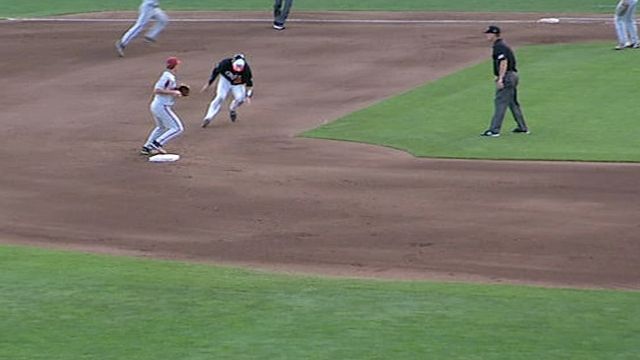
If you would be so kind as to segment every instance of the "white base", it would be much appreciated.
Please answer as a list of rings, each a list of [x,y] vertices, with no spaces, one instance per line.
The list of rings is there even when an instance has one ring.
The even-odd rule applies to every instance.
[[[558,23],[561,21],[557,18],[542,18],[537,21],[539,23],[544,23],[553,24]]]
[[[176,154],[160,154],[149,157],[149,161],[152,162],[174,162],[179,160],[180,159],[180,155]]]

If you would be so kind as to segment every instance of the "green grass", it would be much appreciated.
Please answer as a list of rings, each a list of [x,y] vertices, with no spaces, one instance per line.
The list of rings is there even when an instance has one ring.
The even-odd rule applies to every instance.
[[[350,115],[304,134],[311,137],[346,140],[382,145],[404,150],[418,156],[452,158],[534,159],[590,161],[640,161],[640,148],[638,144],[640,125],[637,114],[639,92],[636,80],[640,75],[640,51],[615,52],[610,50],[611,44],[592,44],[533,46],[517,50],[520,74],[519,98],[532,135],[517,135],[509,132],[516,125],[508,111],[503,127],[503,135],[499,138],[483,138],[478,135],[488,127],[493,110],[494,85],[489,62],[472,67]]]
[[[336,0],[295,0],[293,11],[343,10],[412,11],[481,11],[485,12],[498,11],[525,12],[574,12],[611,13],[615,6],[614,2],[601,0],[482,0],[461,0],[457,1],[443,0]],[[76,13],[111,10],[134,10],[140,4],[140,0],[0,0],[0,17],[35,16],[41,16],[55,14]],[[272,0],[246,0],[242,1],[214,0],[161,0],[161,6],[168,10],[262,10],[269,11],[272,4]]]
[[[518,286],[495,286],[331,279],[278,275],[202,265],[42,250],[0,245],[0,359],[101,359],[486,359],[637,359],[640,349],[640,293],[593,290],[548,289]]]

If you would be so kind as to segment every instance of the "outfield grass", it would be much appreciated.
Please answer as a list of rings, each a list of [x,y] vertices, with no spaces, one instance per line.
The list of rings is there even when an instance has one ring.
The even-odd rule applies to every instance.
[[[0,359],[60,359],[412,359],[635,359],[640,352],[640,292],[547,289],[518,286],[494,286],[330,279],[278,275],[202,265],[42,250],[0,245]]]
[[[296,0],[294,4],[294,16],[296,11],[344,10],[411,11],[475,11],[488,12],[499,11],[522,12],[566,12],[607,13],[613,12],[615,5],[613,1],[593,0],[474,0],[459,0],[455,1],[445,0],[393,0]],[[33,16],[41,16],[55,14],[78,13],[111,10],[135,10],[142,0],[105,0],[101,1],[89,0],[0,0],[0,17]],[[272,0],[246,0],[242,1],[212,0],[161,0],[161,6],[168,10],[269,10],[272,5]]]
[[[640,59],[640,51],[612,52],[610,43],[542,46],[531,46],[517,50],[521,80],[519,98],[533,135],[517,135],[509,132],[516,125],[508,112],[503,128],[503,135],[499,138],[485,138],[478,135],[488,127],[493,110],[493,78],[489,62],[472,67],[350,115],[304,134],[311,137],[346,140],[382,145],[404,150],[418,156],[452,158],[533,159],[595,161],[640,161],[638,106],[638,93],[636,79],[640,74],[637,63]]]

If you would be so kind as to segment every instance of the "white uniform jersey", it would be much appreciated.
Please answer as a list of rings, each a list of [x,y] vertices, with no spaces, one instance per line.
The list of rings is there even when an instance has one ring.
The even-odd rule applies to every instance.
[[[159,79],[155,84],[154,89],[173,89],[177,88],[175,75],[169,71],[165,70]],[[155,94],[153,101],[159,104],[164,105],[174,105],[175,101],[175,97],[171,95],[159,94]]]

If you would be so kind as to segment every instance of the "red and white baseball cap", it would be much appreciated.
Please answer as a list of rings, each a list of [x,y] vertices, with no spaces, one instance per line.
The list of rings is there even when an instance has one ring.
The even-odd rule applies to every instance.
[[[168,69],[173,69],[182,62],[181,61],[176,57],[168,57],[166,61],[166,65]]]

